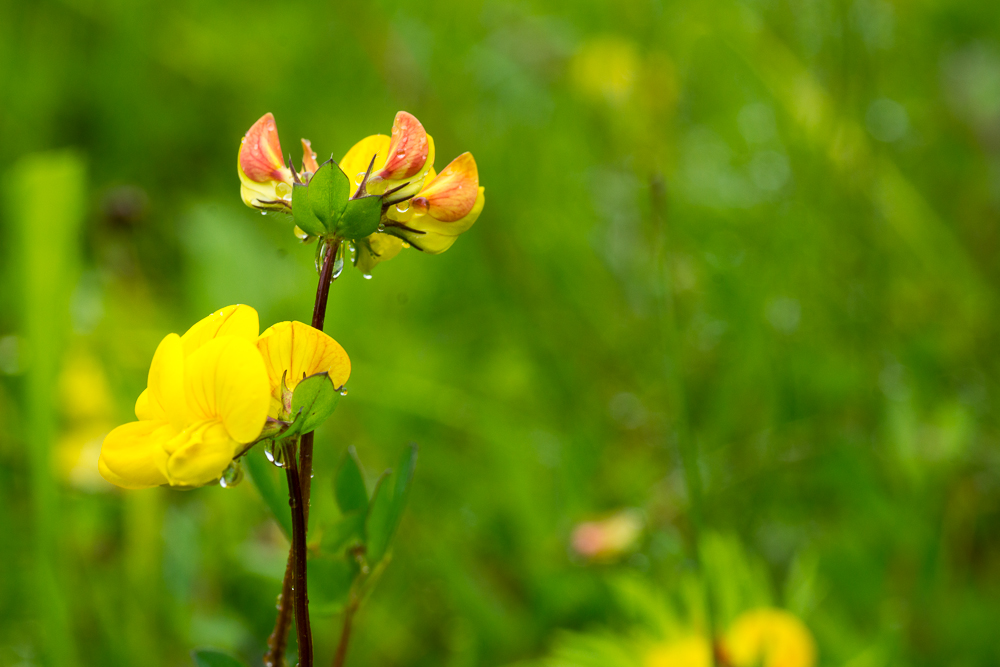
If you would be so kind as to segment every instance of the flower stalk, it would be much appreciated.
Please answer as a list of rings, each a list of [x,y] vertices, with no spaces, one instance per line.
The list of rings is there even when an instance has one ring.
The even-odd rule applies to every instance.
[[[307,503],[303,496],[299,467],[295,457],[296,451],[295,440],[289,440],[284,443],[286,472],[289,486],[289,503],[291,511],[293,531],[291,556],[294,581],[293,586],[294,610],[299,656],[299,667],[313,667],[313,651],[311,630],[308,610],[306,528],[305,510]]]
[[[294,535],[277,607],[278,612],[274,629],[268,641],[269,650],[264,658],[264,664],[270,667],[282,667],[293,613],[298,617],[299,597],[297,590],[305,591],[306,555],[305,538],[310,502],[314,433],[309,431],[300,438],[295,486],[298,490],[303,521],[301,559],[302,587],[294,585],[298,578],[296,564],[298,556]],[[316,329],[323,331],[330,287],[334,279],[333,268],[341,241],[337,240],[329,243],[323,257],[317,288],[311,325]],[[296,620],[301,655],[302,649],[301,624]],[[289,468],[289,489],[292,494],[292,475]],[[305,606],[306,628],[308,628],[308,610],[306,601]],[[308,642],[311,655],[311,633]],[[300,657],[300,666],[306,664]],[[294,462],[293,456],[289,456],[290,461]],[[294,513],[293,509],[293,530],[294,526]]]

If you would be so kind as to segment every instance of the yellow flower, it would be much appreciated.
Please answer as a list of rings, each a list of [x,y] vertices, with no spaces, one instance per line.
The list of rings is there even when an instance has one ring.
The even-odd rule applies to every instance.
[[[109,481],[124,488],[143,488],[166,484],[189,487],[204,485],[219,478],[230,462],[258,438],[266,421],[270,398],[267,370],[253,342],[259,329],[257,312],[247,306],[229,306],[200,321],[181,337],[171,333],[161,341],[152,360],[146,389],[136,402],[135,410],[138,420],[115,428],[104,440],[99,463],[100,473]]]
[[[294,321],[278,323],[262,333],[257,341],[257,347],[263,359],[268,377],[270,390],[270,403],[269,416],[276,418],[287,416],[291,408],[291,394],[300,381],[307,377],[320,373],[327,373],[335,388],[341,388],[349,378],[351,369],[350,360],[344,348],[327,334],[303,323]]]
[[[252,126],[241,141],[238,157],[238,172],[241,183],[241,196],[246,205],[258,209],[291,211],[291,199],[294,173],[285,164],[274,117],[268,112]],[[303,170],[313,174],[318,168],[315,155],[308,140],[302,139],[303,153]]]
[[[394,121],[391,137],[381,134],[369,136],[356,143],[344,156],[338,165],[357,187],[371,164],[372,174],[366,185],[367,194],[384,195],[385,204],[406,200],[419,191],[428,172],[432,169],[435,153],[433,140],[416,118],[407,112],[399,111]]]
[[[816,662],[816,649],[814,641],[808,629],[797,617],[783,610],[762,608],[745,612],[734,621],[725,638],[723,649],[729,662],[735,667],[812,667]]]
[[[643,667],[712,667],[712,649],[708,640],[701,636],[693,635],[686,638],[665,643],[654,647],[647,653],[643,662]]]
[[[389,209],[387,215],[390,221],[386,225],[388,232],[402,238],[412,246],[427,253],[438,254],[448,249],[460,234],[468,230],[478,218],[484,206],[484,188],[479,187],[477,164],[471,153],[466,152],[456,158],[439,174],[430,173],[427,183],[410,202],[408,208],[393,207]]]

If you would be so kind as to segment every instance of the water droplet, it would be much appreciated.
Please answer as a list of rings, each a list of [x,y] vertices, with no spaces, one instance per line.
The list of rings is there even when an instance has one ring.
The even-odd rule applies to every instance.
[[[409,200],[406,200],[397,204],[396,203],[396,208],[397,212],[402,213],[406,213],[409,209]]]
[[[344,261],[344,248],[342,247],[338,252],[333,264],[332,279],[338,278],[341,274],[343,270],[345,262]]]
[[[364,180],[366,173],[367,172],[359,172],[355,177],[355,185],[360,186],[361,184]]]
[[[276,441],[269,441],[264,449],[265,454],[270,462],[277,467],[281,468],[285,468],[284,454],[283,449],[274,442]]]
[[[220,486],[224,488],[230,488],[240,483],[243,478],[243,471],[241,463],[238,461],[232,461],[223,473],[219,481]]]
[[[368,280],[372,279],[372,274],[368,273],[364,273],[362,274],[364,279]]]
[[[347,389],[342,387],[339,391],[340,396],[346,396],[348,392]]]
[[[291,195],[292,190],[291,186],[286,183],[278,183],[275,187],[275,191],[279,198],[284,199]]]
[[[266,217],[267,211],[261,211],[261,215]]]

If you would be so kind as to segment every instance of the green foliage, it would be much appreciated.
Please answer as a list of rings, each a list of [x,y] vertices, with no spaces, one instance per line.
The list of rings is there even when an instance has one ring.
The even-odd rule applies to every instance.
[[[0,625],[0,663],[120,667],[186,665],[190,646],[215,646],[256,661],[263,653],[286,564],[284,473],[252,451],[274,483],[276,504],[246,483],[231,489],[116,491],[95,474],[96,447],[111,427],[131,420],[158,341],[224,305],[247,302],[268,322],[310,320],[316,276],[313,250],[291,235],[292,219],[243,207],[234,163],[241,134],[267,110],[275,113],[283,151],[298,163],[300,136],[335,161],[363,136],[387,132],[398,109],[414,112],[435,139],[437,170],[465,149],[474,153],[488,200],[479,221],[441,256],[405,250],[365,280],[349,266],[331,288],[327,330],[351,355],[349,393],[316,435],[310,539],[333,557],[364,545],[364,514],[345,525],[330,483],[349,444],[373,474],[393,466],[401,443],[420,442],[420,467],[383,576],[358,617],[349,662],[359,665],[494,665],[546,658],[564,631],[617,633],[641,615],[667,624],[656,596],[694,607],[691,515],[677,426],[685,422],[699,452],[706,524],[750,553],[750,583],[721,585],[719,605],[767,579],[770,600],[801,615],[817,636],[823,665],[1000,665],[994,628],[1000,613],[1000,374],[998,149],[1000,32],[994,3],[871,0],[604,2],[287,3],[261,11],[236,2],[110,3],[0,2],[0,160],[5,172],[0,245],[0,535]],[[570,540],[577,523],[623,507],[643,508],[651,528],[637,551],[621,561],[593,566],[574,555]],[[66,402],[60,388],[89,359],[105,385],[84,374],[89,404]],[[619,578],[655,594],[633,610],[619,603]],[[318,664],[330,664],[336,632],[316,629]],[[73,146],[73,167],[54,168],[49,149]],[[594,63],[622,68],[603,76]]]
[[[192,656],[196,667],[244,667],[244,663],[225,653],[210,649],[202,649],[192,652]]]
[[[323,372],[310,376],[302,380],[296,387],[293,393],[291,407],[292,422],[280,437],[284,439],[313,431],[333,414],[340,399],[340,393],[333,385],[328,373]]]
[[[265,444],[257,445],[241,459],[250,479],[281,529],[286,539],[291,540],[292,530],[292,523],[288,500],[289,495],[287,478],[283,471],[279,469],[266,459],[263,449]]]
[[[336,472],[335,483],[335,494],[338,505],[342,513],[347,514],[354,512],[363,513],[367,511],[369,498],[360,462],[358,460],[354,447],[348,447],[343,456]]]
[[[364,239],[376,231],[380,223],[382,208],[382,200],[380,196],[369,195],[355,199],[351,199],[347,204],[342,217],[337,226],[337,234],[344,238],[355,240]]]

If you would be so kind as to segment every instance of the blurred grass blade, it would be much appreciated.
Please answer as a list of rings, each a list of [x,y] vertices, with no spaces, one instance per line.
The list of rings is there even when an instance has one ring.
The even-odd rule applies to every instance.
[[[247,473],[287,538],[291,541],[291,515],[288,503],[288,493],[287,478],[278,468],[268,461],[263,452],[262,447],[258,446],[254,448],[244,456]]]
[[[58,493],[51,455],[57,420],[57,377],[70,326],[69,307],[77,276],[80,251],[79,233],[85,207],[85,169],[82,157],[72,151],[31,154],[16,164],[7,175],[6,212],[16,238],[13,255],[20,263],[22,326],[31,354],[25,383],[26,445],[29,466],[34,536],[35,590],[31,596],[37,606],[39,639],[38,646],[46,648],[49,664],[67,665],[76,664],[76,652],[67,605],[63,592],[66,588],[63,580],[57,527],[61,522]]]
[[[212,649],[195,650],[192,654],[194,662],[197,667],[245,667],[244,663],[229,655]]]
[[[353,447],[349,447],[345,452],[337,469],[335,483],[335,492],[337,503],[342,513],[345,514],[356,511],[365,512],[368,507],[368,495],[360,463]]]

